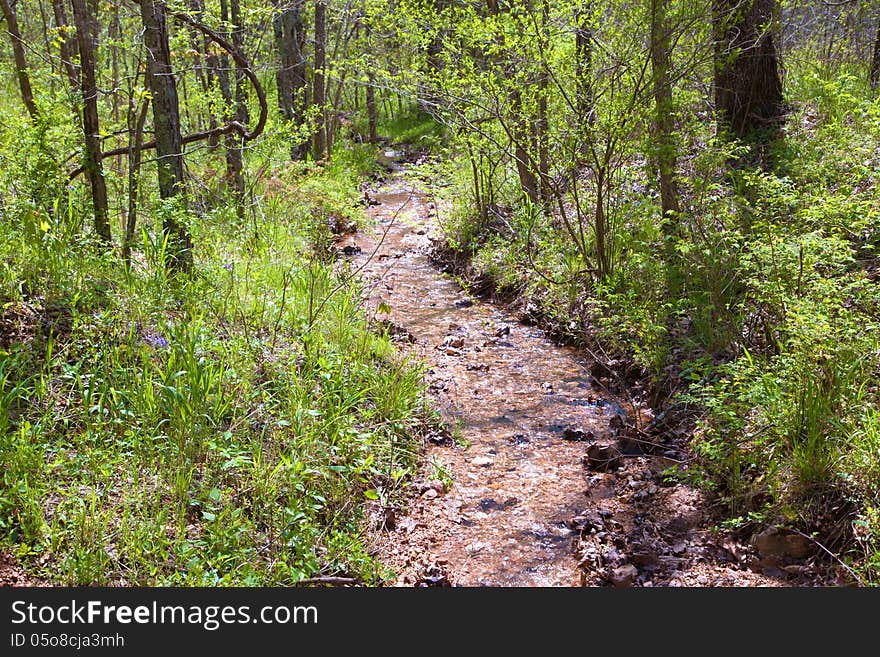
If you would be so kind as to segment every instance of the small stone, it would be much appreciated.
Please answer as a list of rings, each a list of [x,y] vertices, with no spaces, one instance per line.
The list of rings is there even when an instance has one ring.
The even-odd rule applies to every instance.
[[[563,439],[567,441],[578,442],[587,442],[595,439],[595,434],[591,431],[586,431],[572,427],[568,427],[563,430]]]
[[[448,335],[444,340],[442,344],[443,347],[448,348],[460,349],[464,347],[465,343],[465,338],[462,336]]]
[[[613,569],[609,577],[610,582],[617,587],[630,587],[635,581],[638,575],[638,571],[636,567],[631,564],[626,564]]]
[[[484,456],[479,456],[474,458],[471,462],[472,465],[479,467],[487,467],[493,465],[494,459]]]
[[[435,499],[440,495],[437,491],[433,489],[427,489],[421,496],[422,499],[429,500]]]

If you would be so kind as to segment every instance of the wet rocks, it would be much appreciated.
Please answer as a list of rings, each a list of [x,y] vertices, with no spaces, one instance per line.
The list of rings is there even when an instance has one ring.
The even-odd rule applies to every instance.
[[[584,512],[570,519],[567,523],[568,527],[573,530],[581,532],[600,531],[604,526],[604,522],[600,514],[596,511],[584,511]]]
[[[595,442],[589,445],[583,458],[583,462],[584,466],[593,471],[608,472],[618,469],[623,465],[623,457],[621,452],[617,446],[608,442]]]
[[[592,431],[588,431],[573,427],[566,427],[563,431],[562,436],[564,440],[574,442],[587,442],[595,440],[596,436]]]
[[[530,443],[530,439],[524,434],[514,434],[507,439],[509,443],[513,445],[520,446]]]
[[[359,254],[362,252],[362,248],[355,244],[349,244],[337,249],[338,253],[339,253],[345,256],[351,256]]]
[[[465,336],[458,334],[451,334],[446,336],[438,348],[443,351],[448,355],[460,355],[461,351],[465,345]]]
[[[382,320],[377,323],[377,327],[382,330],[386,331],[391,340],[397,342],[412,344],[416,342],[416,338],[409,330],[390,320]]]
[[[420,567],[418,574],[418,578],[414,587],[448,587],[452,585],[445,565],[437,562]]]

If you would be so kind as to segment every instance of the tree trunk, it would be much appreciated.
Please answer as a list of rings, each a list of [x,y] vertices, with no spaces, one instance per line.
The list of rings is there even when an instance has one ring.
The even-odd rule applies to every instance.
[[[227,135],[226,145],[228,172],[238,219],[243,221],[245,217],[245,197],[246,191],[243,173],[244,168],[243,155],[243,136],[236,132]],[[235,70],[235,86],[234,119],[242,125],[247,125],[248,121],[247,102],[247,84],[244,73],[237,64]],[[231,35],[232,44],[239,53],[243,52],[243,31],[239,0],[229,0],[232,24]]]
[[[184,166],[178,95],[170,57],[165,7],[159,0],[140,0],[141,13],[144,26],[144,41],[147,52],[148,81],[152,97],[153,116],[160,197],[164,199],[180,199],[182,209],[185,205]],[[170,209],[162,214],[163,231],[168,241],[167,265],[172,269],[190,271],[193,263],[192,244],[186,227],[178,222],[176,213]]]
[[[71,36],[65,28],[68,24],[64,0],[53,0],[53,10],[56,26],[60,29],[59,38],[59,48],[62,59],[62,63],[70,83],[71,87],[74,91],[79,90],[80,86],[79,71],[73,60],[77,53],[75,40]]]
[[[86,0],[71,0],[80,56],[82,99],[82,124],[84,136],[85,156],[84,166],[90,184],[94,216],[94,228],[97,235],[105,242],[111,242],[111,228],[109,222],[109,206],[107,188],[102,163],[99,117],[97,102],[98,94],[95,73],[97,30],[97,20]]]
[[[150,103],[145,99],[136,111],[134,99],[130,99],[129,118],[129,141],[130,147],[128,155],[128,202],[127,217],[122,249],[122,257],[126,265],[130,265],[130,254],[137,222],[137,216],[139,200],[139,181],[142,156],[143,131]]]
[[[549,210],[551,198],[550,177],[549,129],[548,110],[548,96],[549,76],[546,62],[542,62],[538,83],[538,110],[535,128],[538,157],[538,172],[540,183],[540,194],[546,210]],[[549,52],[549,37],[548,33],[549,13],[549,5],[548,0],[543,0],[541,16],[541,52]]]
[[[313,137],[312,149],[314,158],[319,161],[326,156],[326,102],[325,95],[326,91],[325,80],[326,52],[326,0],[315,0],[315,35],[314,58],[313,97],[313,105],[318,111],[317,127]]]
[[[294,34],[293,24],[295,8],[286,8],[281,10],[273,16],[273,28],[276,48],[278,56],[278,67],[276,71],[276,85],[278,97],[278,107],[281,117],[286,121],[292,120],[294,111],[294,101],[292,67],[293,69],[292,57]]]
[[[677,150],[674,134],[674,110],[672,88],[669,79],[670,37],[666,13],[666,4],[668,0],[650,0],[651,9],[650,24],[650,53],[652,68],[652,81],[655,109],[653,132],[656,165],[659,175],[662,211],[668,221],[667,227],[672,230],[676,221],[675,215],[680,211],[675,173],[677,168]]]
[[[576,16],[575,49],[576,104],[577,118],[580,130],[578,150],[581,155],[585,153],[587,138],[586,131],[595,121],[594,104],[594,93],[592,75],[592,63],[593,41],[592,19],[590,5],[586,4]]]
[[[12,44],[14,60],[18,82],[23,102],[31,118],[35,120],[39,118],[39,112],[35,102],[31,85],[28,66],[22,37],[19,29],[16,12],[9,0],[0,0],[0,6],[3,12]]]
[[[378,142],[377,123],[377,109],[375,95],[375,76],[371,69],[367,74],[368,80],[365,92],[366,100],[365,102],[368,116],[369,141],[372,145]]]
[[[225,181],[232,194],[236,206],[237,214],[240,219],[244,218],[243,194],[244,184],[242,172],[243,166],[241,140],[239,135],[231,133],[225,136],[225,148],[226,172]],[[235,95],[233,94],[230,73],[231,68],[229,57],[224,54],[219,57],[219,66],[218,77],[225,106],[225,121],[238,120],[237,83]],[[220,1],[221,20],[224,26],[224,36],[229,40],[231,36],[228,27],[230,22],[229,5],[227,0]]]
[[[715,101],[719,128],[729,130],[732,135],[739,138],[761,138],[761,134],[776,131],[784,120],[782,88],[773,28],[777,0],[713,0],[714,13],[713,24],[715,39]]]
[[[304,53],[305,41],[305,30],[302,17],[302,0],[298,0],[293,6],[282,10],[275,17],[274,21],[276,44],[279,55],[279,68],[276,74],[279,97],[279,110],[283,118],[299,127],[305,124],[305,109],[307,105],[307,73]],[[296,160],[304,159],[308,152],[308,139],[291,145],[291,159]]]
[[[880,84],[880,21],[878,21],[877,30],[874,47],[872,62],[870,72],[870,82],[872,90],[876,90]]]

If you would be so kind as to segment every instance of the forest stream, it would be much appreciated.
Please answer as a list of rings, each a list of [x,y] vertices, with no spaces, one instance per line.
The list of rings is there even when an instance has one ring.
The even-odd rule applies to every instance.
[[[786,567],[784,550],[775,559],[759,558],[752,547],[708,530],[703,495],[686,485],[662,481],[661,472],[674,462],[663,456],[628,457],[613,451],[610,463],[590,463],[590,447],[616,435],[627,419],[626,407],[594,384],[585,361],[574,348],[554,344],[538,327],[524,324],[503,308],[468,296],[452,279],[438,270],[430,256],[434,241],[440,238],[435,205],[403,168],[395,166],[395,172],[384,184],[367,192],[372,228],[345,237],[339,246],[354,268],[361,270],[373,309],[390,310],[389,332],[424,362],[430,398],[450,426],[458,427],[458,440],[429,444],[417,492],[407,510],[384,510],[389,521],[378,534],[376,550],[398,574],[398,586],[568,586],[591,585],[775,586],[805,583],[812,575],[805,566]]]

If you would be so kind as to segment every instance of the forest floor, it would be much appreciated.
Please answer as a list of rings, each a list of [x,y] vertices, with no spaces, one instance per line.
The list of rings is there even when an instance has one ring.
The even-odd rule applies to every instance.
[[[354,268],[361,268],[370,301],[392,336],[424,363],[429,393],[456,438],[438,436],[429,446],[407,509],[381,509],[384,519],[374,539],[374,551],[398,573],[399,586],[813,586],[839,583],[817,556],[818,548],[804,537],[771,530],[749,541],[715,527],[717,518],[705,493],[663,474],[685,454],[642,455],[625,431],[633,414],[651,411],[630,407],[594,384],[587,362],[575,349],[553,343],[541,329],[524,323],[505,308],[468,296],[452,279],[440,272],[430,257],[442,239],[434,203],[403,168],[398,167],[388,181],[364,192],[374,226],[344,239],[338,246]]]

